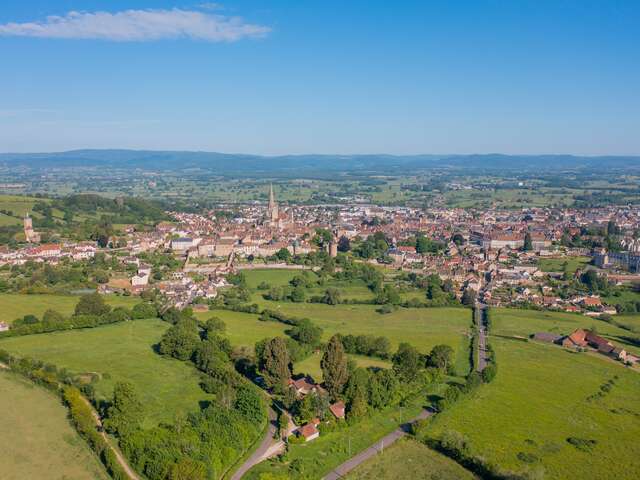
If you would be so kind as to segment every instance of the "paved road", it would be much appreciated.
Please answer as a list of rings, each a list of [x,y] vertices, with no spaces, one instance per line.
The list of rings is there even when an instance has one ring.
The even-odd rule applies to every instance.
[[[392,444],[407,433],[412,423],[432,416],[435,412],[430,409],[425,409],[415,418],[409,422],[400,426],[400,427],[377,442],[373,445],[359,453],[336,468],[323,478],[323,480],[338,480],[344,476],[356,467],[365,461],[379,453],[384,448]]]
[[[267,429],[259,446],[252,454],[234,473],[230,478],[230,480],[240,480],[244,474],[254,466],[259,463],[264,459],[264,455],[270,450],[273,444],[277,443],[280,439],[273,439],[276,432],[276,412],[269,406],[268,417],[269,415],[269,424]]]
[[[474,315],[476,315],[476,322],[478,326],[478,359],[476,369],[478,372],[482,372],[486,366],[487,363],[486,358],[487,352],[486,347],[487,343],[486,336],[487,334],[485,318],[485,313],[486,305],[480,303],[476,303]]]

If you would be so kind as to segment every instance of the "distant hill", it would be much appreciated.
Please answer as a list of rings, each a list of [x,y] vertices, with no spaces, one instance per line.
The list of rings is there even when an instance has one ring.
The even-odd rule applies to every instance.
[[[314,171],[356,173],[362,174],[391,173],[398,174],[427,169],[442,168],[474,170],[516,170],[520,171],[597,170],[623,169],[640,171],[640,156],[610,156],[528,155],[481,154],[467,155],[415,155],[399,156],[379,154],[357,155],[303,155],[265,156],[208,152],[128,150],[78,150],[55,153],[0,154],[0,165],[7,167],[27,167],[35,169],[82,167],[135,168],[147,170],[175,170],[196,169],[224,174],[279,173],[301,173]]]

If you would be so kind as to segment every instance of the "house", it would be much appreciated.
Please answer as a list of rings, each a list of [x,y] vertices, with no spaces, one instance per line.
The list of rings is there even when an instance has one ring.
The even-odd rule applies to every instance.
[[[298,396],[305,396],[313,392],[319,391],[320,387],[316,385],[313,379],[308,376],[297,379],[289,379],[288,383],[290,388],[294,388],[295,391]]]
[[[139,287],[148,285],[149,278],[149,274],[138,274],[131,277],[131,285],[134,287]]]
[[[0,322],[0,332],[7,331],[9,330],[9,326],[8,324],[4,322]]]
[[[345,405],[343,401],[339,401],[334,403],[329,406],[329,409],[336,419],[341,419],[345,418]]]
[[[313,423],[308,423],[298,429],[299,435],[303,437],[307,442],[315,439],[319,437],[320,433],[315,424]]]
[[[582,329],[578,329],[570,335],[563,338],[561,342],[561,345],[568,348],[583,348],[587,346],[587,342],[586,337],[587,332]]]

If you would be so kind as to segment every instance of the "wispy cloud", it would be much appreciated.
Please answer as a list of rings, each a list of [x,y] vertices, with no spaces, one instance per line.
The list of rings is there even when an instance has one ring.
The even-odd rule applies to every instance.
[[[18,36],[65,39],[95,39],[115,41],[151,41],[165,39],[187,38],[213,42],[232,42],[247,38],[263,37],[271,31],[269,27],[247,23],[241,18],[190,10],[172,9],[170,10],[128,10],[114,13],[104,12],[96,12],[92,13],[72,11],[63,16],[49,16],[44,21],[36,22],[0,24],[0,36]]]

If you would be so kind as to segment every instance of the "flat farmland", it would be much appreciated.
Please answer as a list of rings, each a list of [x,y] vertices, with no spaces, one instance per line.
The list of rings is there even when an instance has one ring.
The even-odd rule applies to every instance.
[[[452,430],[462,433],[468,441],[473,454],[484,457],[487,461],[513,472],[545,472],[546,479],[589,478],[637,479],[640,471],[640,446],[636,440],[640,435],[640,374],[615,363],[601,360],[591,355],[573,353],[554,346],[506,339],[492,338],[498,361],[498,375],[492,384],[485,385],[472,396],[459,402],[434,418],[426,431],[426,437],[438,438],[445,431]]]
[[[97,398],[111,399],[114,384],[118,381],[129,381],[133,383],[145,406],[145,426],[154,425],[161,421],[172,421],[176,415],[199,410],[199,402],[209,400],[213,397],[203,392],[199,386],[199,376],[195,368],[185,362],[161,356],[154,351],[154,345],[158,343],[163,333],[170,325],[156,318],[119,323],[95,328],[9,338],[0,340],[0,348],[18,356],[27,356],[67,368],[74,374],[95,373],[101,377],[95,384]]]
[[[37,294],[28,295],[24,294],[0,294],[0,321],[11,324],[15,319],[20,318],[28,314],[32,314],[41,319],[45,311],[49,309],[55,310],[65,315],[72,314],[79,299],[79,296],[65,295],[59,295]],[[136,297],[127,297],[112,295],[108,295],[104,297],[107,303],[113,307],[122,306],[130,308],[141,301]]]
[[[0,477],[4,480],[44,479],[59,480],[105,480],[109,478],[99,461],[69,423],[66,410],[58,398],[51,393],[14,374],[0,370],[0,433],[0,450],[2,454],[2,461],[0,465]]]

